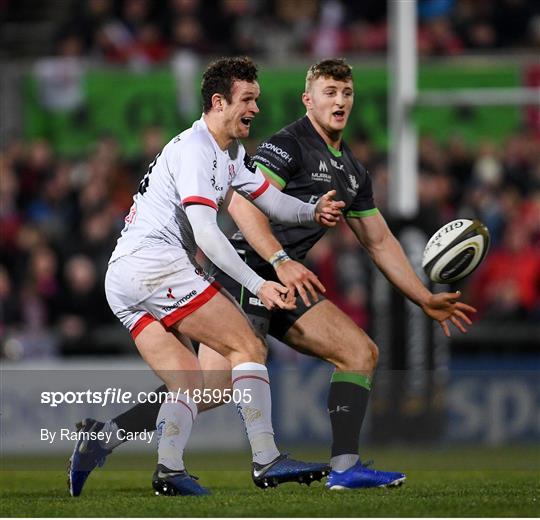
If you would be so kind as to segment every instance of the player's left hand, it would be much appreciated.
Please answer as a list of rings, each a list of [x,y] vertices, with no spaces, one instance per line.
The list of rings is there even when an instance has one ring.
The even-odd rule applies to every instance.
[[[438,321],[446,336],[450,337],[450,330],[447,322],[449,321],[455,325],[462,333],[468,332],[463,323],[470,325],[473,323],[466,313],[475,313],[478,311],[473,307],[457,300],[461,297],[461,292],[457,291],[453,293],[444,293],[432,294],[427,303],[421,306],[424,312],[431,318]]]
[[[318,202],[315,209],[315,221],[321,225],[327,227],[334,227],[339,221],[341,217],[341,209],[345,206],[345,202],[341,201],[334,201],[333,198],[336,194],[336,190],[331,190],[321,197]]]

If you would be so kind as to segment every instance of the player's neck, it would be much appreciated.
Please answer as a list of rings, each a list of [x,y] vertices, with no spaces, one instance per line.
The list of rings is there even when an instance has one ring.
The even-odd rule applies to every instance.
[[[320,125],[317,122],[309,113],[307,115],[311,123],[317,132],[321,137],[326,144],[339,151],[341,147],[342,137],[342,131],[332,131],[325,129]]]
[[[233,139],[222,130],[220,123],[212,113],[207,113],[202,116],[205,122],[210,133],[218,145],[220,149],[224,151],[228,149]]]

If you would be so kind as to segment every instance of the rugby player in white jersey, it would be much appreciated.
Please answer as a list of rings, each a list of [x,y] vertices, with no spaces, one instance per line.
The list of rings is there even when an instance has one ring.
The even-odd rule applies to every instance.
[[[232,370],[232,390],[245,397],[237,403],[251,445],[254,465],[258,474],[266,474],[272,483],[303,479],[307,474],[322,478],[328,470],[326,465],[296,461],[280,454],[274,441],[268,373],[265,366],[266,346],[228,294],[201,269],[195,259],[198,247],[218,267],[259,298],[267,309],[292,309],[296,305],[287,295],[289,290],[277,282],[264,280],[242,261],[217,224],[216,214],[230,187],[251,201],[270,218],[283,223],[298,224],[316,222],[331,228],[339,219],[343,203],[332,201],[333,192],[326,193],[315,206],[283,194],[269,183],[257,168],[251,166],[239,139],[248,137],[251,121],[258,112],[257,101],[259,94],[256,66],[247,58],[223,58],[208,66],[202,80],[203,116],[193,126],[170,141],[150,166],[140,185],[119,240],[110,260],[105,282],[107,299],[113,312],[130,331],[141,356],[163,381],[170,392],[157,417],[158,441],[158,464],[153,480],[153,488],[161,494],[202,495],[209,492],[186,472],[183,461],[183,452],[197,414],[197,406],[190,397],[194,390],[204,388],[203,372],[189,339],[203,343],[230,363]],[[73,496],[79,495],[87,475],[100,460],[99,445],[79,441],[71,457],[70,490]]]

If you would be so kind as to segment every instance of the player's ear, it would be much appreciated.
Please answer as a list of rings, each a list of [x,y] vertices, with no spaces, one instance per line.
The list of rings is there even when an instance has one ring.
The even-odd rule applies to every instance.
[[[306,109],[310,109],[312,106],[311,102],[311,98],[309,92],[304,92],[302,95],[302,101]]]
[[[223,101],[223,97],[220,93],[217,93],[213,94],[211,99],[212,103],[212,108],[216,111],[221,112],[223,109],[224,105]]]

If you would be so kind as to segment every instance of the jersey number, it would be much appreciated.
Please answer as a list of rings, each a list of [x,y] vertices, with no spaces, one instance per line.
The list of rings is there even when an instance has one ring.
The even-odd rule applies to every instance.
[[[155,157],[151,164],[150,164],[146,173],[140,183],[138,188],[138,192],[142,195],[147,191],[149,184],[149,178],[152,171],[156,164],[158,159],[162,152],[160,151]]]

